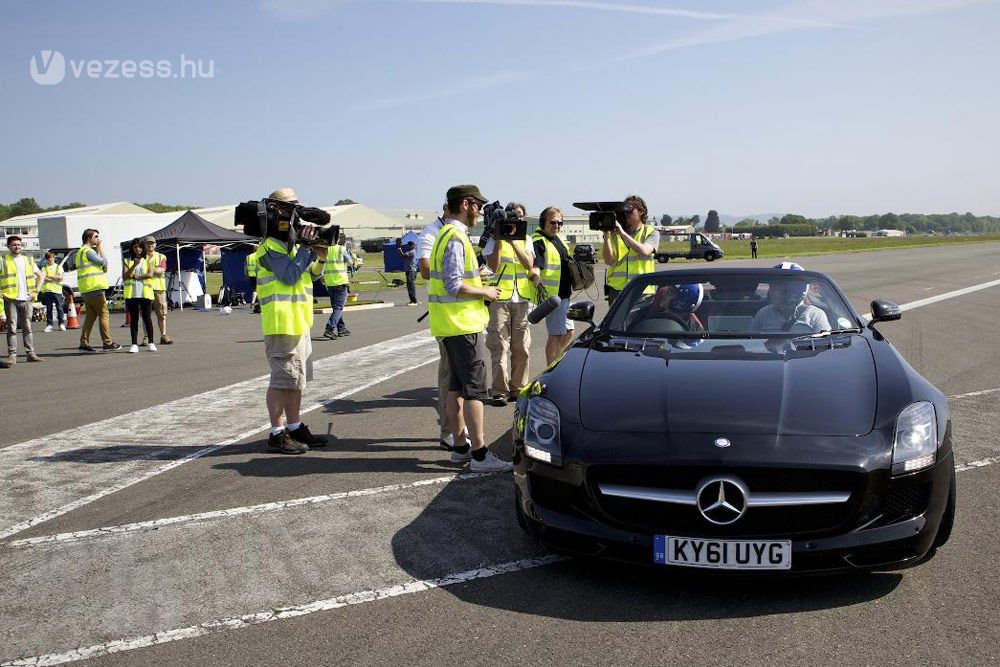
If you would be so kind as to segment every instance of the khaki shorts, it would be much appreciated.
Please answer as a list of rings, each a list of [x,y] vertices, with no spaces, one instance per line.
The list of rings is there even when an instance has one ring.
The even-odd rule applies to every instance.
[[[153,311],[158,317],[162,317],[167,312],[166,291],[154,291],[153,306]]]
[[[264,335],[265,349],[271,371],[269,388],[303,390],[306,386],[307,380],[312,380],[313,375],[312,360],[312,347],[309,333],[300,336],[282,335]]]

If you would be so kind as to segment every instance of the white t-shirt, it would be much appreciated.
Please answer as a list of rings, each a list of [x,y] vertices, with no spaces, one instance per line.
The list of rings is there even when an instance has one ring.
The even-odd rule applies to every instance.
[[[12,258],[16,267],[17,275],[18,294],[17,301],[26,301],[30,298],[27,286],[27,267],[29,263],[24,255],[18,255]]]
[[[435,221],[427,225],[420,233],[418,237],[417,248],[417,260],[422,259],[429,260],[433,249],[434,242],[438,233],[441,229],[443,225],[442,217],[438,217]]]

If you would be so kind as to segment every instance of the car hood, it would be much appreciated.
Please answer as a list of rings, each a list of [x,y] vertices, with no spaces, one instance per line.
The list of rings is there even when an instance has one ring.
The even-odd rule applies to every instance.
[[[580,422],[587,430],[658,433],[760,434],[845,436],[867,434],[873,429],[877,398],[876,373],[871,348],[863,336],[840,337],[838,344],[822,349],[797,350],[788,342],[784,352],[769,351],[763,340],[719,341],[707,340],[693,350],[677,351],[665,348],[653,351],[622,350],[620,345],[591,348],[582,368],[579,398]]]

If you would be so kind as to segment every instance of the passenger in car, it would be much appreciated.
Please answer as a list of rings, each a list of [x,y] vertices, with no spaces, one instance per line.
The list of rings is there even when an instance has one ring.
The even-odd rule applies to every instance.
[[[702,301],[704,293],[701,283],[676,285],[666,285],[657,289],[645,318],[665,318],[672,319],[680,323],[687,331],[704,331],[705,327],[695,313]]]
[[[803,281],[775,281],[770,284],[768,294],[770,304],[758,311],[751,321],[748,330],[752,332],[776,332],[809,333],[830,330],[829,320],[822,309],[804,302],[810,285]]]

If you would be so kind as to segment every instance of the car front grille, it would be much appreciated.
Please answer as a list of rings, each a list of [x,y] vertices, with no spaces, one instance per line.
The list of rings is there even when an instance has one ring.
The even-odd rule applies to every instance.
[[[592,466],[588,474],[588,487],[600,520],[622,528],[652,534],[759,538],[780,536],[819,537],[842,529],[857,513],[860,498],[864,496],[866,475],[847,471],[745,467],[724,469],[693,466]],[[749,507],[743,516],[733,523],[725,526],[715,525],[704,518],[695,506],[606,495],[599,490],[602,483],[656,489],[693,492],[704,478],[722,474],[737,477],[745,483],[751,493],[797,493],[842,492],[851,494],[847,502],[810,505],[792,505],[768,507]]]

